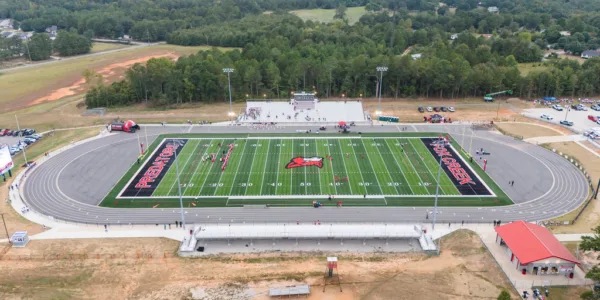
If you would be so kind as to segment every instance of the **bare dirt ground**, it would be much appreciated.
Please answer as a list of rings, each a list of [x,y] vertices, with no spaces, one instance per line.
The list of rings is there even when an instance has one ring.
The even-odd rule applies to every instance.
[[[127,69],[137,63],[144,63],[153,58],[159,58],[166,57],[175,60],[180,56],[171,52],[162,54],[145,56],[116,63],[97,69],[95,69],[97,75],[102,76],[103,83],[109,83],[123,78],[123,75]],[[28,107],[49,101],[55,101],[66,97],[84,93],[87,89],[86,84],[86,80],[83,78],[79,78],[74,82],[67,86],[56,89],[44,96],[36,99],[28,103]]]
[[[559,143],[551,143],[550,147],[555,149],[560,152],[573,157],[579,161],[592,178],[592,182],[597,182],[600,177],[600,165],[596,156],[574,142]],[[579,219],[574,225],[564,226],[558,226],[551,229],[555,233],[580,233],[591,232],[591,228],[600,224],[600,205],[597,201],[593,200],[582,214]],[[581,209],[577,209],[577,210],[557,219],[558,220],[572,220]]]
[[[443,250],[440,257],[428,257],[422,254],[344,254],[340,257],[339,270],[343,293],[337,287],[329,284],[323,292],[326,253],[275,253],[267,254],[215,256],[199,259],[183,259],[173,256],[178,242],[162,239],[133,239],[33,241],[24,249],[10,249],[0,261],[3,274],[0,278],[0,299],[197,299],[270,299],[267,295],[269,287],[279,287],[307,283],[311,284],[311,300],[337,299],[495,299],[503,288],[511,291],[501,272],[476,235],[467,231],[460,231],[443,239]]]
[[[504,131],[514,135],[519,135],[526,139],[527,138],[547,136],[556,136],[563,135],[562,132],[558,131],[553,128],[549,126],[532,123],[497,123],[496,125]]]

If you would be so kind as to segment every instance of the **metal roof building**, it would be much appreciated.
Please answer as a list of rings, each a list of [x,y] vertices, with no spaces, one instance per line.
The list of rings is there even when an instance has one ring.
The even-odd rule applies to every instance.
[[[535,275],[572,275],[575,265],[580,263],[555,237],[549,230],[544,227],[522,221],[519,221],[494,228],[497,234],[496,242],[505,247],[506,252],[508,257],[516,268],[520,270],[523,274],[529,273]]]

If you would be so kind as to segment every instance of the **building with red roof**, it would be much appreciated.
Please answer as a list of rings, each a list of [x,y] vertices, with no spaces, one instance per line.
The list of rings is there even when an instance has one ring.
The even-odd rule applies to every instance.
[[[519,221],[496,227],[495,230],[497,234],[496,242],[505,248],[508,257],[514,266],[524,274],[541,275],[567,275],[572,277],[575,267],[579,262],[556,238],[547,228],[522,221]]]

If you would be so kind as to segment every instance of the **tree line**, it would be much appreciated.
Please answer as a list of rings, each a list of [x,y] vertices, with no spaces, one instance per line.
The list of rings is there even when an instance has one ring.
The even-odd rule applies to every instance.
[[[414,59],[409,55],[391,55],[375,44],[340,46],[330,44],[306,42],[293,47],[275,47],[276,38],[270,42],[262,39],[257,45],[249,44],[243,51],[235,50],[225,52],[215,49],[180,58],[176,62],[163,58],[149,60],[146,65],[137,64],[127,70],[124,80],[108,85],[96,85],[86,95],[86,104],[90,107],[120,106],[141,103],[153,105],[163,105],[199,102],[227,101],[228,97],[227,74],[223,73],[223,68],[234,68],[231,78],[232,94],[234,100],[273,98],[289,99],[292,91],[317,91],[321,98],[346,96],[352,98],[374,96],[377,83],[376,66],[387,66],[388,70],[383,76],[383,97],[454,97],[481,96],[494,91],[512,89],[515,96],[527,98],[550,96],[590,96],[600,92],[600,58],[589,59],[582,66],[575,61],[561,60],[546,63],[547,70],[522,75],[517,67],[518,62],[514,55],[503,56],[483,39],[478,39],[471,47],[465,43],[436,42],[432,47],[424,47],[421,58]]]
[[[22,40],[18,35],[8,38],[0,37],[0,62],[22,57],[35,61],[44,60],[49,59],[51,55],[55,52],[62,56],[69,56],[89,53],[92,46],[91,40],[87,37],[80,35],[74,30],[68,31],[62,30],[57,33],[56,39],[52,41],[47,33],[34,33],[29,41]]]

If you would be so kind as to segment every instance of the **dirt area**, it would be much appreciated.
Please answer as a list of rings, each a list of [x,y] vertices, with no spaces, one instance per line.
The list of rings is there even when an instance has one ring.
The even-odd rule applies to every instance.
[[[578,160],[589,174],[593,182],[597,182],[600,177],[600,165],[596,156],[574,142],[550,143],[550,147],[555,149],[560,152],[573,157]],[[596,201],[593,200],[574,225],[564,226],[558,226],[551,229],[555,233],[580,233],[591,232],[591,228],[600,225],[600,204]],[[555,220],[573,220],[574,218],[581,209],[578,209]]]
[[[501,129],[506,132],[511,134],[521,136],[525,139],[528,138],[546,136],[558,136],[563,135],[561,132],[549,126],[542,125],[533,123],[497,123],[496,125]]]
[[[0,214],[4,214],[4,217],[9,234],[19,231],[25,230],[32,235],[43,231],[42,226],[30,222],[14,211],[6,199],[8,199],[8,187],[13,181],[24,162],[23,156],[19,153],[17,156],[13,157],[15,166],[13,170],[13,177],[5,182],[0,181],[0,198],[2,201],[0,204]],[[38,142],[27,148],[27,157],[29,161],[34,161],[38,158],[44,155],[45,152],[55,150],[63,145],[73,141],[78,141],[98,134],[100,129],[94,128],[79,129],[66,131],[58,131],[51,135],[46,136]],[[3,239],[5,238],[4,224],[0,223],[0,238]]]
[[[270,299],[266,294],[270,287],[279,287],[307,283],[311,284],[311,295],[306,299],[466,299],[495,299],[502,289],[511,290],[490,254],[486,252],[477,236],[467,231],[460,231],[443,239],[443,250],[440,257],[428,257],[422,254],[361,254],[345,253],[339,256],[339,271],[343,294],[337,286],[330,285],[323,289],[326,253],[273,253],[267,254],[215,256],[199,259],[183,259],[173,256],[178,242],[162,239],[133,239],[33,241],[24,249],[10,249],[0,261],[0,266],[5,276],[0,276],[0,299],[54,299],[58,298],[117,299]]]
[[[173,53],[164,53],[166,54],[155,55],[151,55],[112,64],[109,65],[100,69],[95,69],[97,75],[102,76],[104,83],[109,83],[122,79],[126,69],[137,63],[144,63],[153,58],[161,58],[166,57],[175,60],[180,56]],[[87,90],[86,86],[86,81],[84,78],[80,78],[68,86],[54,90],[47,95],[36,99],[27,104],[31,106],[50,101],[54,101],[78,94],[82,94]]]

